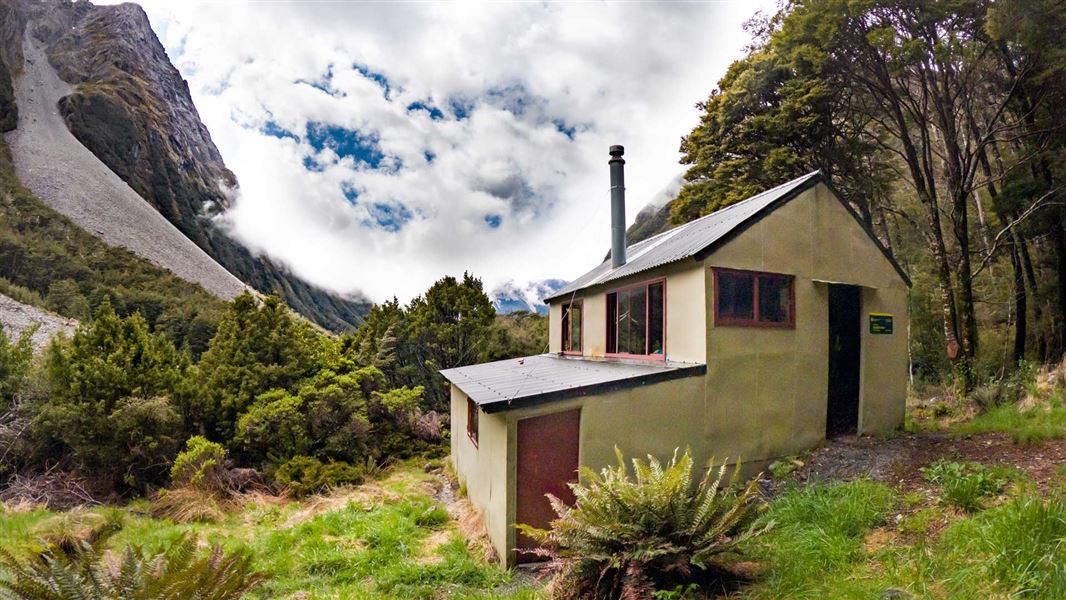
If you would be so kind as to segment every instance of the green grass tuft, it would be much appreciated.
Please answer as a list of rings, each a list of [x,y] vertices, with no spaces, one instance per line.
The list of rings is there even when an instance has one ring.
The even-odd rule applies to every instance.
[[[971,421],[959,425],[956,429],[957,434],[966,435],[991,432],[1009,433],[1014,443],[1026,445],[1050,440],[1066,438],[1066,408],[1053,405],[1046,409],[1039,407],[1023,410],[1013,405],[1002,405],[994,408],[976,417]]]

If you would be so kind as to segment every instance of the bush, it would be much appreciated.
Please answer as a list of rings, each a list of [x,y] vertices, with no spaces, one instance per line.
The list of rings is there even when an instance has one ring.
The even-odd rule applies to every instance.
[[[725,482],[726,467],[709,468],[696,486],[692,481],[693,460],[688,452],[674,456],[666,466],[650,455],[647,462],[634,458],[632,477],[619,451],[619,465],[598,472],[582,468],[581,483],[570,484],[577,502],[572,508],[554,497],[548,496],[558,516],[549,532],[519,524],[519,528],[545,548],[536,552],[562,563],[563,569],[559,576],[568,585],[555,585],[556,589],[577,598],[648,597],[658,588],[672,589],[680,583],[688,583],[714,567],[723,554],[736,552],[739,545],[769,530],[773,522],[756,524],[756,516],[762,506],[754,479],[744,486],[737,485],[738,470]]]
[[[276,463],[281,463],[297,455],[306,453],[309,443],[306,433],[306,419],[303,413],[303,403],[299,397],[289,395],[285,390],[273,390],[259,396],[254,404],[237,420],[235,444],[243,451],[246,460],[253,462],[261,462],[268,459]]]
[[[295,497],[300,498],[340,485],[355,484],[360,483],[363,479],[363,470],[358,466],[353,466],[343,462],[332,462],[324,464],[317,459],[305,456],[296,456],[278,468],[275,478],[278,483],[286,486]]]
[[[190,487],[212,491],[220,491],[227,488],[227,480],[225,468],[226,451],[220,444],[212,442],[201,436],[195,436],[186,441],[186,449],[179,454],[171,468],[171,482],[173,487]]]
[[[963,510],[973,513],[981,508],[983,500],[1000,492],[1010,480],[1009,469],[988,467],[979,463],[967,463],[951,462],[941,459],[927,467],[920,470],[929,482],[939,485],[943,490],[945,500]]]
[[[217,545],[203,556],[198,552],[195,536],[182,535],[165,550],[153,555],[146,555],[139,547],[127,546],[117,561],[109,560],[109,553],[101,551],[104,535],[92,543],[81,543],[78,549],[68,554],[45,551],[32,560],[21,563],[5,550],[0,549],[0,595],[17,600],[97,600],[130,599],[180,600],[190,598],[209,598],[213,600],[236,600],[256,587],[264,577],[253,570],[251,557],[244,553],[227,554]]]

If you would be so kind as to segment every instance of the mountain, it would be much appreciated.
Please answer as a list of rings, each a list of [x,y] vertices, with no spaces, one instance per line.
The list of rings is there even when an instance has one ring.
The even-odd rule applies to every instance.
[[[239,184],[233,173],[228,170],[195,108],[186,83],[170,61],[141,8],[135,5],[96,6],[82,0],[72,3],[62,0],[0,0],[0,59],[14,77],[13,95],[17,103],[3,102],[5,91],[0,84],[0,127],[8,130],[12,112],[19,127],[8,136],[18,177],[41,199],[82,227],[112,245],[120,245],[225,299],[234,295],[246,284],[264,293],[278,293],[295,310],[329,330],[342,331],[358,326],[370,303],[361,297],[331,294],[312,285],[262,255],[257,255],[228,235],[219,218],[230,206]],[[68,134],[100,163],[96,164],[69,142]]]
[[[548,279],[540,281],[528,282],[522,287],[512,280],[497,287],[489,295],[497,312],[501,314],[508,314],[523,311],[546,315],[549,308],[543,303],[543,299],[555,291],[563,287],[568,282],[558,279]]]

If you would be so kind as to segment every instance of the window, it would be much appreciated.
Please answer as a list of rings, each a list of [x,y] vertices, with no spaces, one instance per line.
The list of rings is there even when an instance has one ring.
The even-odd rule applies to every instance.
[[[479,410],[477,404],[467,397],[467,433],[469,438],[476,448],[478,445],[478,424]]]
[[[794,327],[794,278],[788,275],[721,269],[715,269],[715,326],[752,326],[790,328]]]
[[[664,335],[665,313],[665,282],[661,280],[615,291],[607,294],[607,354],[642,356],[665,358]]]
[[[564,304],[562,308],[563,313],[562,318],[562,352],[569,353],[580,354],[582,350],[582,344],[583,311],[582,301],[578,300],[568,304]]]

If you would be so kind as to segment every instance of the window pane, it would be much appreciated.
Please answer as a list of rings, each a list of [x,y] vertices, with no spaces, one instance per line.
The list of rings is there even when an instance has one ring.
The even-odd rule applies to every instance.
[[[660,355],[664,353],[664,307],[663,284],[659,283],[649,286],[648,291],[648,301],[649,305],[648,318],[649,323],[648,328],[648,353],[654,355]]]
[[[790,296],[791,278],[779,276],[759,275],[759,321],[771,323],[787,323],[791,320],[789,313],[791,300]]]
[[[646,354],[647,288],[640,287],[619,292],[619,352],[633,354]]]
[[[569,351],[577,352],[581,351],[582,317],[582,306],[579,304],[574,304],[570,306],[569,317]]]
[[[607,294],[607,342],[606,344],[608,353],[617,353],[617,315],[618,309],[617,302],[618,298],[616,293]]]
[[[717,299],[718,314],[720,318],[729,320],[754,319],[754,278],[749,274],[718,272],[717,277],[719,295]]]

